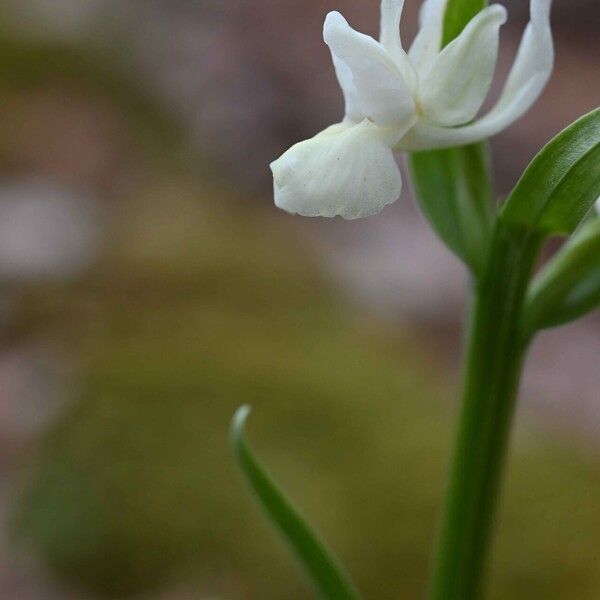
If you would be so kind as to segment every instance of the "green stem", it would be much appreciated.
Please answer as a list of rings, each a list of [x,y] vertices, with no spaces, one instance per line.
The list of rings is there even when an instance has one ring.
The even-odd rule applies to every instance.
[[[468,338],[467,357],[461,417],[437,551],[430,600],[474,600],[481,597],[483,574],[489,547],[497,498],[501,480],[519,382],[528,342],[521,334],[520,319],[527,286],[541,240],[525,231],[512,228],[499,221],[495,230],[485,272],[482,278],[474,284],[472,314]]]

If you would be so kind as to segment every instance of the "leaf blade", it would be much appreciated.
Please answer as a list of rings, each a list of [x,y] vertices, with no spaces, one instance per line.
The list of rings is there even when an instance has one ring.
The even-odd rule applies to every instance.
[[[532,161],[510,195],[502,210],[501,216],[505,221],[522,225],[552,234],[569,234],[573,232],[600,194],[600,107],[577,120],[551,140]]]
[[[254,457],[245,440],[244,429],[245,423],[250,411],[249,406],[241,406],[234,415],[231,425],[231,441],[240,467],[249,485],[269,518],[286,540],[311,580],[314,587],[321,597],[327,600],[359,600],[360,596],[343,572],[337,561],[319,538],[308,526],[300,514],[285,497]]]
[[[535,279],[528,294],[524,310],[524,326],[528,332],[561,325],[577,318],[592,310],[600,305],[600,216],[590,220],[557,254]]]
[[[461,147],[412,153],[409,157],[409,166],[417,200],[424,214],[437,234],[450,250],[462,260],[475,274],[481,269],[486,255],[493,222],[493,208],[489,153],[489,147],[485,142]],[[448,0],[445,7],[442,47],[454,40],[474,16],[487,6],[487,0]]]
[[[493,205],[488,153],[486,144],[475,144],[463,147],[412,153],[409,158],[409,166],[416,197],[424,214],[438,235],[452,252],[460,258],[475,272],[479,272],[484,262],[493,225]]]

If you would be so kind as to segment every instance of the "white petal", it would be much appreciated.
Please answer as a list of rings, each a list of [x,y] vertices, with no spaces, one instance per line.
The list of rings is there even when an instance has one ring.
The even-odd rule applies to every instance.
[[[330,48],[338,77],[346,102],[346,117],[356,123],[366,118],[383,127],[403,127],[407,120],[413,119],[415,114],[414,100],[396,64],[388,52],[372,38],[353,30],[339,12],[332,12],[327,15],[324,26],[324,39]]]
[[[380,34],[380,42],[385,49],[393,55],[393,49],[402,48],[399,28],[404,4],[404,0],[381,0],[381,7]]]
[[[554,49],[550,21],[550,11],[552,0],[531,0],[531,19],[526,29],[519,48],[517,56],[498,104],[499,109],[506,110],[517,101],[520,114],[526,112],[537,99],[550,77],[554,64]]]
[[[401,17],[404,5],[404,0],[381,0],[381,7],[380,34],[380,42],[386,51],[391,55],[403,76],[405,81],[411,90],[415,91],[417,81],[414,69],[406,53],[402,47],[400,32],[400,25]]]
[[[531,20],[523,36],[518,53],[501,96],[494,108],[488,114],[469,125],[453,128],[444,128],[422,121],[412,128],[397,147],[409,151],[455,146],[476,142],[496,134],[507,127],[523,115],[530,108],[540,95],[550,77],[554,62],[554,51],[550,23],[550,9],[552,0],[531,0]]]
[[[425,71],[429,68],[431,63],[437,56],[441,48],[444,18],[447,0],[425,0],[421,6],[419,22],[420,28],[418,33],[413,42],[409,51],[409,58],[418,74]]]
[[[401,190],[401,176],[390,146],[397,138],[389,138],[390,133],[366,120],[356,125],[345,123],[332,126],[310,139],[294,145],[271,165],[274,181],[275,204],[286,211],[306,216],[332,217],[339,215],[349,220],[374,214],[397,199]]]
[[[433,62],[427,71],[420,73],[419,90],[420,104],[426,119],[445,126],[461,125],[470,121],[475,117],[487,95],[492,81],[497,58],[499,41],[499,28],[506,20],[506,10],[501,5],[492,5],[479,12],[467,25],[458,37],[445,47]]]

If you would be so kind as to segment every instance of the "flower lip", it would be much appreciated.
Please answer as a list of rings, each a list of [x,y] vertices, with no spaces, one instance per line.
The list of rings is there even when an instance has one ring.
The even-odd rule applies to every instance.
[[[347,219],[353,219],[377,213],[386,205],[396,200],[401,190],[401,176],[391,149],[387,131],[383,130],[366,119],[358,124],[341,123],[330,127],[316,136],[293,146],[271,165],[274,182],[275,204],[288,212],[307,216],[341,216]]]

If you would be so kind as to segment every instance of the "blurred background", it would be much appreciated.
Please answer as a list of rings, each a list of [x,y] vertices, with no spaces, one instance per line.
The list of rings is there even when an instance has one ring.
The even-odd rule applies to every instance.
[[[228,445],[228,422],[236,407],[245,402],[255,406],[248,433],[259,457],[340,555],[369,599],[422,598],[457,410],[460,337],[466,281],[463,269],[432,235],[405,188],[402,199],[375,217],[355,222],[301,219],[274,209],[268,164],[290,145],[340,118],[342,101],[321,32],[325,12],[338,8],[361,32],[377,33],[378,0],[228,0],[3,0],[0,11],[0,599],[28,600],[127,598],[143,600],[298,600],[312,597],[283,546],[254,505],[236,469]],[[597,313],[573,325],[540,335],[528,363],[493,566],[492,599],[594,600],[600,597],[600,380],[600,319]],[[507,193],[538,148],[574,119],[599,104],[600,6],[596,0],[555,0],[554,16],[558,58],[554,77],[532,113],[492,141],[497,197]],[[497,89],[512,60],[529,11],[525,0],[506,0],[511,20],[504,28]],[[419,1],[407,0],[403,25],[406,40],[414,34]]]

